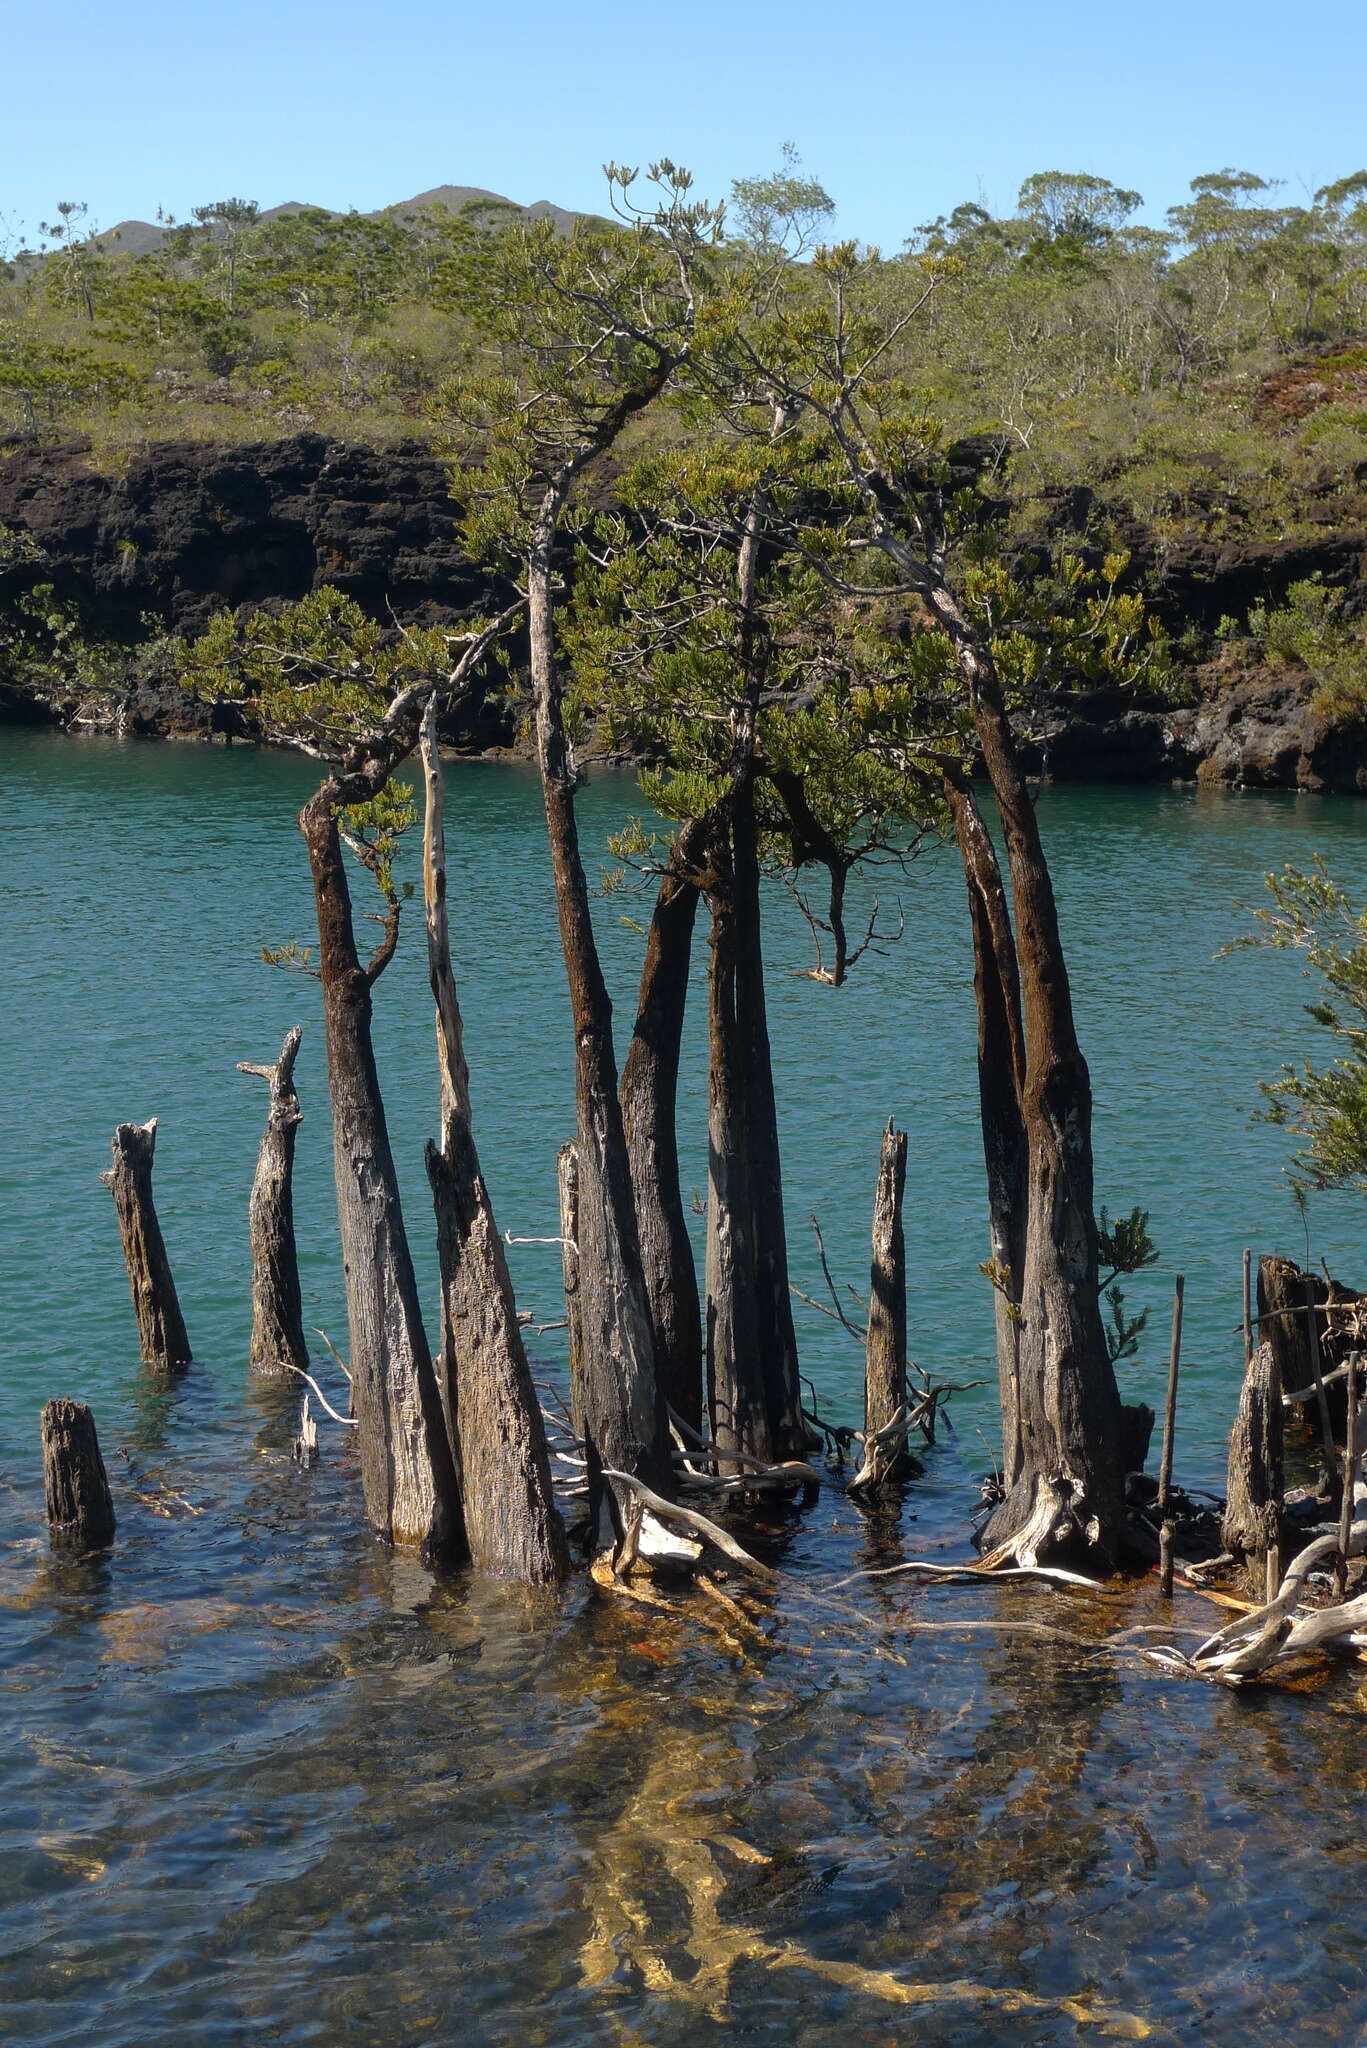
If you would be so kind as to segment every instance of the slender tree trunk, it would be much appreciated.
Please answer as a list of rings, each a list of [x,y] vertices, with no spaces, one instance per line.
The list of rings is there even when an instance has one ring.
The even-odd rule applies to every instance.
[[[152,1179],[157,1123],[156,1117],[144,1125],[120,1124],[113,1135],[113,1166],[100,1177],[114,1199],[144,1362],[164,1370],[178,1370],[190,1362],[191,1351],[153,1198]]]
[[[422,751],[426,794],[424,885],[430,979],[434,996],[441,1089],[441,1145],[427,1145],[426,1164],[434,1195],[442,1290],[442,1376],[460,1470],[466,1536],[473,1563],[482,1570],[541,1585],[563,1577],[568,1561],[553,1492],[544,1426],[523,1343],[504,1249],[481,1170],[473,1133],[468,1074],[449,938],[443,820],[443,780],[436,740],[434,704],[430,704],[423,731]]]
[[[324,1009],[338,1209],[346,1282],[354,1411],[367,1515],[377,1535],[437,1560],[458,1557],[464,1548],[457,1477],[435,1372],[426,1339],[375,1063],[371,1031],[373,963],[363,968],[356,949],[350,896],[332,794],[327,785],[300,812],[299,823],[310,854],[320,941],[319,970]]]
[[[557,1182],[562,1261],[562,1278],[566,1309],[567,1352],[572,1396],[577,1403],[583,1372],[583,1334],[579,1300],[579,1269],[578,1238],[579,1220],[577,1147],[571,1142],[562,1146],[557,1156]]]
[[[869,1310],[866,1341],[865,1456],[854,1485],[873,1491],[905,1475],[913,1466],[905,1434],[895,1435],[898,1423],[905,1425],[909,1407],[907,1379],[907,1296],[903,1209],[907,1161],[907,1134],[896,1131],[891,1120],[883,1136],[873,1218]],[[883,1443],[876,1441],[882,1432],[895,1432]]]
[[[250,1364],[257,1371],[278,1372],[291,1366],[306,1370],[309,1356],[304,1331],[292,1201],[292,1179],[297,1131],[302,1115],[292,1076],[303,1032],[297,1026],[287,1033],[274,1067],[238,1062],[238,1071],[264,1078],[269,1088],[268,1112],[249,1204],[249,1230],[253,1266]]]
[[[1036,1528],[1048,1495],[1062,1504],[1042,1551],[1067,1543],[1093,1549],[1109,1562],[1124,1534],[1123,1467],[1124,1421],[1101,1318],[1094,1202],[1090,1077],[1077,1038],[1051,878],[1029,789],[991,657],[942,585],[928,591],[929,602],[949,634],[967,684],[975,730],[1001,816],[1011,882],[1025,1049],[1021,1104],[1027,1151],[1028,1205],[1021,1278],[1018,1418],[1021,1448],[1020,1472],[983,1533],[989,1551],[1008,1549],[1018,1532]]]
[[[967,884],[974,957],[974,982],[978,1021],[978,1081],[987,1184],[990,1252],[994,1292],[1004,1480],[1008,1490],[1020,1479],[1023,1459],[1019,1394],[1020,1303],[1024,1264],[1028,1183],[1026,1135],[1021,1110],[1024,1056],[1018,967],[1006,895],[996,853],[967,778],[951,777],[945,784]]]
[[[763,977],[757,835],[751,778],[744,773],[713,820],[708,878],[712,944],[709,984],[709,1176],[706,1277],[707,1386],[717,1446],[775,1463],[804,1456],[807,1448],[788,1275],[779,1142]]]
[[[1220,1536],[1224,1549],[1254,1565],[1249,1577],[1260,1598],[1264,1592],[1266,1559],[1270,1551],[1280,1552],[1282,1534],[1283,1452],[1282,1385],[1272,1344],[1265,1340],[1257,1346],[1246,1370],[1236,1418],[1230,1437],[1227,1477],[1227,1498]]]
[[[87,1405],[61,1398],[46,1403],[41,1413],[40,1426],[46,1503],[51,1539],[54,1545],[84,1553],[108,1547],[114,1537],[116,1521],[92,1412]]]
[[[648,934],[634,1032],[622,1072],[620,1096],[639,1230],[644,1278],[655,1339],[657,1369],[668,1405],[696,1432],[701,1426],[703,1399],[701,1312],[696,1269],[680,1186],[677,1139],[677,1092],[682,1034],[699,889],[698,868],[705,855],[706,827],[702,821],[687,821],[678,834],[660,884]]]
[[[665,1492],[672,1484],[666,1406],[659,1381],[618,1085],[609,1000],[593,931],[588,890],[579,847],[574,801],[575,778],[565,728],[554,642],[551,553],[557,506],[549,503],[530,553],[528,580],[529,639],[539,761],[576,1049],[579,1310],[582,1350],[574,1397],[576,1422],[606,1466],[634,1474]]]

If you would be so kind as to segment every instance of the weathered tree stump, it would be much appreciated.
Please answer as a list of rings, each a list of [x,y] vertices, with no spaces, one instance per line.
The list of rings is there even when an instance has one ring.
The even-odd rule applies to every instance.
[[[190,1362],[191,1351],[153,1199],[152,1178],[157,1121],[154,1117],[144,1125],[120,1124],[113,1135],[113,1167],[100,1176],[114,1199],[144,1362],[165,1370],[178,1370]]]
[[[304,1332],[292,1202],[292,1178],[297,1131],[302,1115],[292,1077],[302,1035],[299,1026],[288,1031],[275,1066],[238,1062],[238,1071],[263,1078],[269,1087],[268,1112],[249,1204],[249,1231],[252,1255],[252,1326],[249,1357],[253,1371],[276,1373],[291,1367],[307,1369],[309,1354]]]
[[[1266,1580],[1266,1558],[1282,1541],[1283,1437],[1281,1386],[1275,1347],[1266,1339],[1257,1346],[1247,1368],[1230,1442],[1227,1476],[1227,1498],[1221,1537],[1224,1548],[1248,1563],[1250,1581],[1261,1594]]]
[[[1307,1275],[1289,1259],[1274,1255],[1259,1258],[1257,1270],[1258,1325],[1261,1341],[1271,1345],[1281,1387],[1289,1391],[1313,1385],[1314,1377],[1306,1305],[1307,1281],[1317,1302],[1323,1298],[1323,1284],[1313,1275]]]
[[[85,1552],[106,1548],[113,1539],[116,1520],[92,1411],[89,1406],[61,1397],[47,1403],[42,1410],[40,1424],[46,1501],[51,1541],[56,1545]]]
[[[860,1490],[875,1490],[913,1471],[915,1464],[906,1444],[910,1410],[907,1376],[906,1266],[903,1221],[903,1205],[907,1160],[907,1134],[896,1131],[891,1120],[883,1136],[873,1219],[869,1310],[866,1339],[865,1438],[864,1460],[852,1486]]]

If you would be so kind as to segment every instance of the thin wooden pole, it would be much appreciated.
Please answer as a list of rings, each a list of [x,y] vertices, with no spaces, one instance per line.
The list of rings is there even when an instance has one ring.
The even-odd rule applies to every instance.
[[[1250,1248],[1245,1248],[1242,1260],[1244,1361],[1246,1369],[1251,1360],[1253,1348],[1252,1281],[1252,1254]]]
[[[1349,1352],[1347,1359],[1347,1401],[1346,1430],[1339,1532],[1339,1550],[1335,1568],[1336,1585],[1340,1599],[1346,1596],[1349,1549],[1354,1510],[1354,1487],[1358,1456],[1357,1433],[1357,1352]]]
[[[1314,1298],[1314,1284],[1310,1275],[1305,1275],[1305,1296],[1311,1365],[1319,1416],[1327,1476],[1331,1487],[1337,1475],[1337,1459],[1322,1372],[1317,1317],[1317,1305]]]
[[[1172,1550],[1174,1530],[1169,1511],[1173,1456],[1173,1444],[1184,1296],[1184,1276],[1180,1274],[1175,1277],[1172,1333],[1164,1421],[1164,1430],[1159,1479],[1158,1506],[1160,1517],[1160,1591],[1163,1597],[1171,1599],[1173,1588],[1173,1561]]]

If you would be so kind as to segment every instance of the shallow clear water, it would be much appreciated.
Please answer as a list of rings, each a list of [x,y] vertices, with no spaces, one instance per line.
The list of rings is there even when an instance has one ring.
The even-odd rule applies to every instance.
[[[288,1463],[293,1397],[247,1388],[244,1216],[264,1094],[233,1063],[272,1055],[287,1024],[304,1023],[298,1205],[308,1321],[343,1337],[315,988],[261,964],[259,946],[309,934],[307,871],[291,815],[312,773],[287,757],[0,733],[8,857],[0,900],[10,992],[0,1022],[9,1110],[0,1268],[5,1367],[0,1393],[0,1741],[0,2039],[43,2044],[555,2042],[1059,2042],[1099,2037],[1350,2042],[1367,2024],[1367,1913],[1356,1880],[1364,1704],[1351,1675],[1307,1695],[1240,1696],[1170,1681],[1106,1638],[1156,1617],[1147,1587],[1100,1602],[1002,1589],[821,1588],[860,1566],[962,1550],[991,1391],[970,1395],[900,1512],[866,1518],[832,1486],[805,1521],[778,1515],[755,1538],[784,1574],[744,1620],[705,1599],[663,1611],[578,1588],[551,1605],[379,1554],[357,1528],[355,1472],[335,1431],[310,1475]],[[1156,1326],[1126,1390],[1156,1399],[1172,1271],[1186,1272],[1188,1313],[1179,1475],[1216,1485],[1237,1383],[1240,1248],[1305,1250],[1304,1226],[1279,1185],[1281,1139],[1247,1122],[1259,1079],[1307,1045],[1294,962],[1249,953],[1215,963],[1268,867],[1322,850],[1351,889],[1367,892],[1367,811],[1335,800],[1155,791],[1057,791],[1041,800],[1098,1101],[1099,1196],[1150,1208],[1164,1263],[1128,1290]],[[891,1112],[911,1130],[908,1218],[914,1350],[939,1373],[971,1378],[990,1364],[969,976],[959,874],[941,855],[897,883],[908,936],[837,993],[806,980],[807,929],[779,891],[770,906],[770,980],[796,1282],[819,1292],[808,1214],[818,1212],[840,1278],[862,1282],[879,1127]],[[528,1236],[554,1231],[554,1153],[572,1121],[565,1010],[535,787],[523,770],[470,763],[450,771],[451,892],[481,1145],[503,1225]],[[97,1183],[115,1121],[156,1113],[159,1199],[197,1363],[170,1393],[141,1375],[108,1197]],[[50,1560],[42,1527],[36,1409],[59,1392],[95,1406],[121,1521],[110,1559],[84,1568]],[[415,1242],[432,1293],[421,1145],[434,1120],[429,1001],[414,932],[379,989],[380,1053]],[[831,1324],[803,1312],[804,1360],[829,1411],[857,1418],[859,1354]],[[1311,1213],[1313,1251],[1350,1278],[1367,1270],[1357,1207],[1344,1200]],[[641,943],[614,897],[601,916],[624,1022]],[[524,1305],[556,1315],[556,1253],[523,1248],[514,1272]],[[686,1182],[701,1186],[703,1084],[695,1035],[682,1114]],[[590,848],[632,804],[630,785],[604,777],[583,805]],[[1203,1631],[1220,1617],[1192,1600],[1175,1621]]]

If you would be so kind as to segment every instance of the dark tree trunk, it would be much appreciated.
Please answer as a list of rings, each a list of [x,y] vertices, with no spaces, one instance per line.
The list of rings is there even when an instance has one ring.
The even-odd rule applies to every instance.
[[[622,1072],[620,1096],[639,1229],[643,1272],[655,1340],[657,1369],[668,1405],[696,1432],[701,1428],[703,1397],[701,1313],[695,1261],[680,1188],[677,1140],[677,1094],[681,1042],[699,890],[698,867],[705,855],[706,825],[689,820],[678,833],[660,884],[648,934],[634,1032]]]
[[[574,1393],[577,1424],[608,1468],[626,1471],[667,1492],[672,1482],[666,1406],[656,1369],[654,1336],[647,1300],[614,1051],[611,1006],[598,955],[577,832],[574,799],[575,776],[568,748],[554,644],[551,553],[556,507],[551,505],[530,556],[528,585],[529,635],[538,751],[561,936],[569,988],[576,1054],[578,1209],[578,1299],[582,1353]]]
[[[538,1585],[563,1577],[568,1561],[553,1493],[544,1424],[527,1361],[505,1254],[482,1173],[473,1133],[468,1072],[449,939],[443,821],[443,782],[431,708],[422,736],[426,807],[424,883],[430,977],[434,998],[441,1087],[442,1144],[427,1146],[426,1161],[434,1196],[442,1291],[442,1373],[460,1473],[466,1535],[473,1564],[483,1570]]]
[[[1259,1595],[1263,1593],[1268,1552],[1280,1553],[1282,1538],[1283,1462],[1282,1386],[1273,1346],[1265,1340],[1257,1346],[1247,1366],[1229,1449],[1226,1504],[1221,1534],[1223,1548],[1255,1566],[1249,1576]]]
[[[83,1552],[106,1548],[113,1539],[116,1521],[92,1411],[84,1404],[62,1398],[48,1402],[42,1410],[40,1424],[46,1504],[51,1540],[57,1546]]]
[[[252,1255],[252,1323],[249,1363],[257,1371],[280,1372],[291,1366],[304,1371],[310,1358],[304,1332],[292,1202],[292,1178],[298,1124],[303,1120],[292,1076],[303,1032],[296,1026],[286,1036],[274,1067],[240,1062],[237,1070],[265,1079],[269,1090],[268,1112],[249,1204],[249,1231]]]
[[[1044,1549],[1070,1544],[1094,1551],[1103,1565],[1111,1561],[1124,1537],[1123,1460],[1124,1420],[1102,1324],[1094,1206],[1090,1076],[1077,1039],[1053,887],[1030,792],[991,656],[943,586],[935,585],[926,595],[951,639],[966,683],[978,742],[1001,816],[1012,892],[1025,1056],[1020,1098],[1027,1153],[1027,1213],[1021,1272],[1018,1392],[1020,1470],[983,1534],[988,1551],[1009,1551],[1024,1531],[1038,1556],[1038,1530],[1049,1520]]]
[[[988,1199],[990,1253],[995,1307],[1004,1482],[1008,1490],[1018,1484],[1023,1462],[1019,1392],[1020,1299],[1024,1265],[1028,1187],[1027,1144],[1021,1108],[1024,1056],[1018,965],[1005,890],[995,850],[967,779],[947,776],[945,785],[967,884],[974,957],[974,981],[978,1023],[978,1080]]]
[[[190,1362],[191,1352],[153,1199],[152,1180],[157,1121],[154,1117],[145,1125],[120,1124],[113,1135],[113,1167],[100,1176],[114,1199],[144,1362],[164,1370],[178,1370]]]
[[[716,815],[711,828],[707,889],[712,922],[709,986],[709,1176],[706,1278],[706,1326],[708,1386],[714,1440],[723,1453],[731,1449],[772,1464],[803,1457],[807,1449],[788,1277],[780,1156],[763,976],[757,836],[751,777],[743,773]]]
[[[367,969],[359,960],[332,786],[326,785],[300,812],[299,822],[311,859],[319,933],[319,970],[324,1009],[339,1222],[346,1280],[354,1413],[367,1515],[377,1535],[437,1560],[458,1557],[464,1549],[458,1482],[435,1372],[425,1335],[375,1062],[371,1028],[373,979],[392,949],[392,938]]]
[[[915,1469],[908,1449],[905,1427],[910,1405],[907,1381],[907,1291],[903,1212],[907,1159],[907,1134],[896,1131],[891,1121],[883,1136],[873,1218],[869,1308],[866,1342],[865,1457],[854,1484],[861,1489],[874,1491]],[[882,1443],[878,1437],[892,1431]]]

